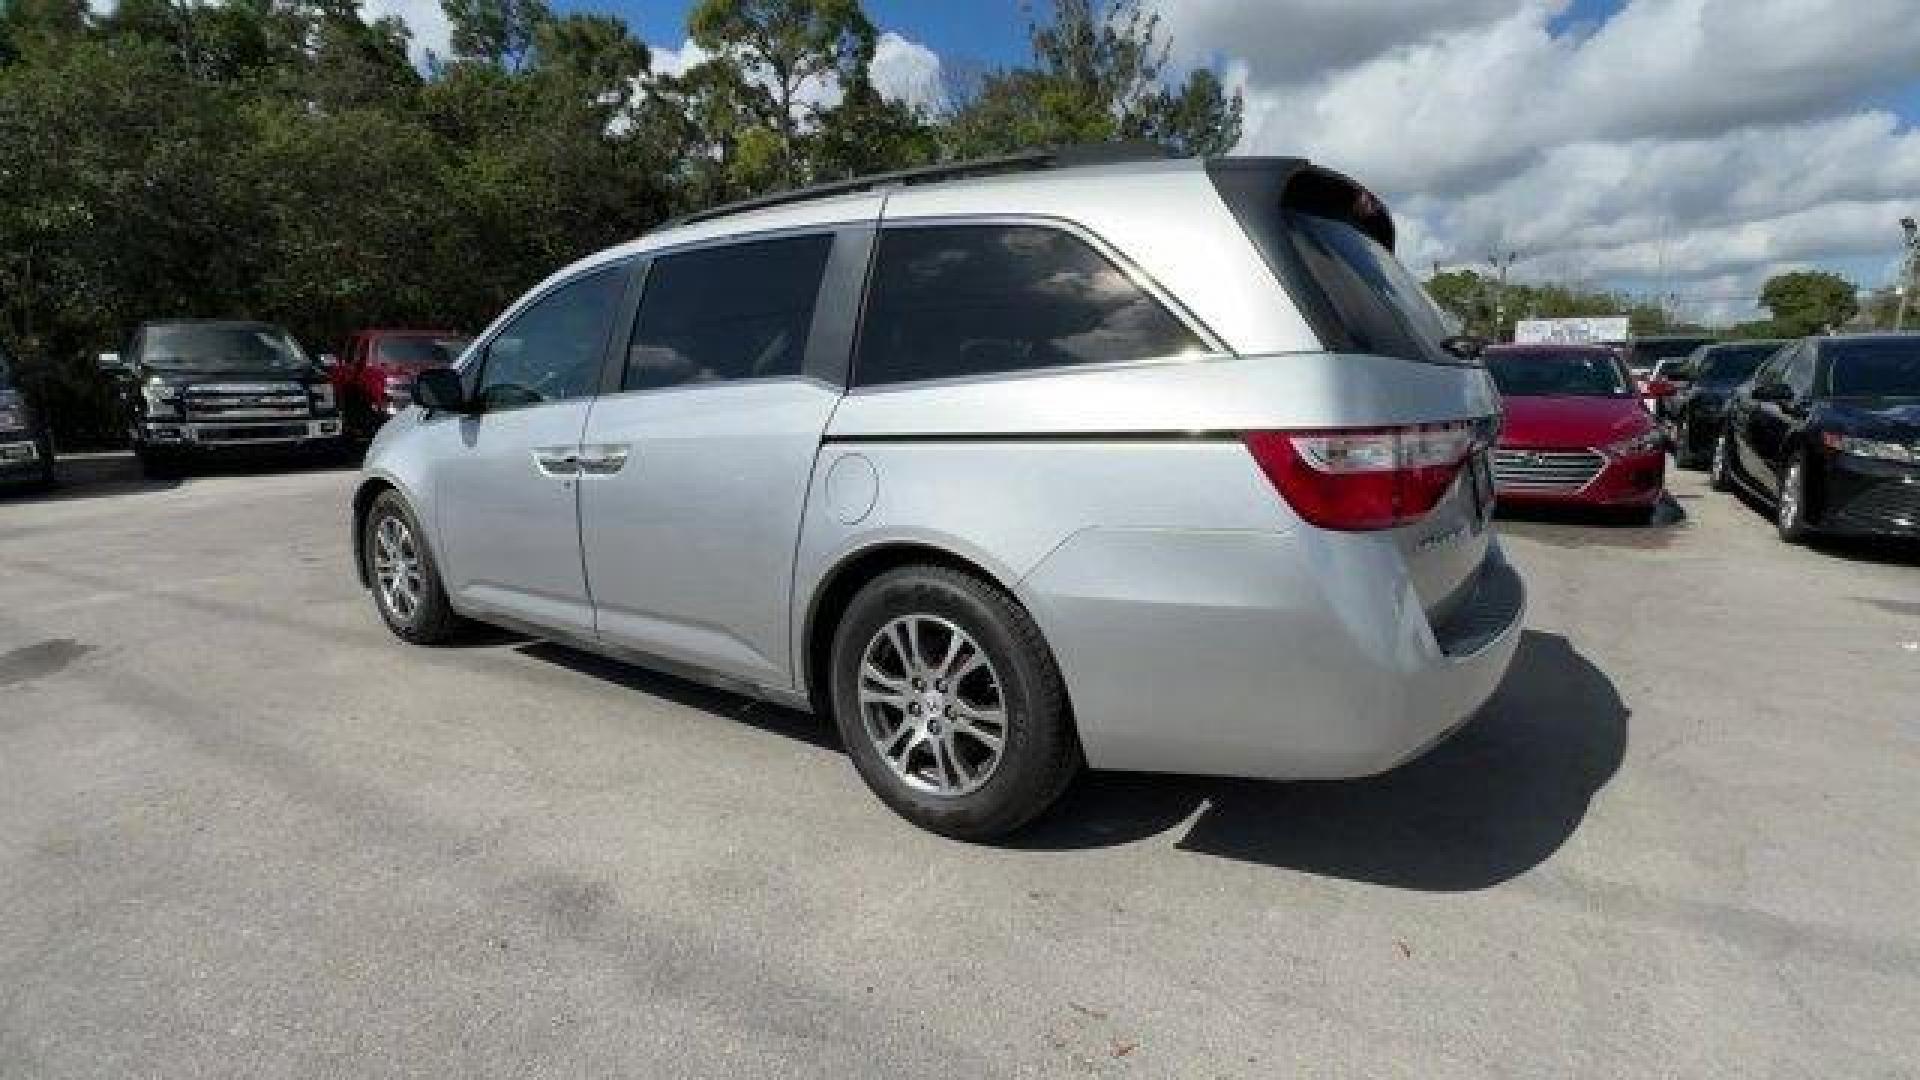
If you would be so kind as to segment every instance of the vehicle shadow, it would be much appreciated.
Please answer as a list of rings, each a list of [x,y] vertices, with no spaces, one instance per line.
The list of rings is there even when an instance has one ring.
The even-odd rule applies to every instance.
[[[1430,753],[1387,774],[1359,780],[1291,783],[1143,774],[1091,773],[1079,780],[1055,808],[1002,845],[1023,850],[1077,850],[1119,845],[1157,836],[1190,821],[1176,846],[1181,850],[1278,868],[1422,891],[1465,891],[1486,888],[1519,875],[1550,857],[1580,825],[1591,799],[1615,774],[1624,755],[1629,713],[1610,680],[1561,636],[1526,630],[1507,678],[1476,719]],[[523,655],[821,749],[843,750],[835,726],[818,717],[535,639],[514,646]]]
[[[1600,509],[1573,507],[1499,505],[1495,513],[1500,532],[1520,536],[1563,548],[1609,547],[1639,549],[1661,549],[1676,541],[1688,522],[1688,512],[1670,492],[1664,495],[1650,516]]]
[[[1176,846],[1182,850],[1291,870],[1414,890],[1446,892],[1485,889],[1523,873],[1550,857],[1578,827],[1593,796],[1612,778],[1624,757],[1629,713],[1608,677],[1558,635],[1526,630],[1506,681],[1476,719],[1430,753],[1389,773],[1361,780],[1286,783],[1112,774],[1090,774],[1041,822],[1013,839],[1012,846],[1036,849],[1105,847],[1158,834],[1193,819]]]
[[[359,468],[358,454],[319,459],[271,455],[255,458],[207,461],[195,464],[178,476],[147,477],[131,452],[114,452],[62,455],[56,458],[56,484],[50,489],[26,487],[0,488],[0,505],[74,501],[173,490],[200,477],[264,475],[298,472],[342,471]]]
[[[1814,533],[1806,538],[1805,545],[1809,550],[1846,561],[1892,565],[1920,565],[1920,540],[1896,537],[1858,536]],[[1757,518],[1762,526],[1769,529],[1774,528],[1775,508],[1743,485],[1736,485],[1732,493]]]

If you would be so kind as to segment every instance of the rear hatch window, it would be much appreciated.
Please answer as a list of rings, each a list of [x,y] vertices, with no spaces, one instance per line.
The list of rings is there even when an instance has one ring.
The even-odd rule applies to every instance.
[[[1446,351],[1440,344],[1451,334],[1441,310],[1393,254],[1394,229],[1390,215],[1374,196],[1347,178],[1289,159],[1226,159],[1208,164],[1217,189],[1328,350],[1366,353],[1448,365],[1473,363]]]

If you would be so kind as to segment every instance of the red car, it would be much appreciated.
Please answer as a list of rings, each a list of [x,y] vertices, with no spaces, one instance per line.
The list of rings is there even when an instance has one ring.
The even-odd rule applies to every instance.
[[[1664,490],[1665,441],[1663,432],[1643,404],[1632,374],[1614,351],[1598,347],[1538,345],[1488,348],[1484,360],[1505,401],[1505,421],[1493,460],[1497,496],[1502,504],[1563,504],[1619,509],[1650,517]],[[1664,397],[1672,387],[1653,382],[1644,392],[1645,397]]]
[[[390,416],[410,405],[412,381],[421,370],[451,365],[470,343],[470,337],[452,332],[432,330],[371,329],[354,333],[330,373],[350,433],[368,436]]]

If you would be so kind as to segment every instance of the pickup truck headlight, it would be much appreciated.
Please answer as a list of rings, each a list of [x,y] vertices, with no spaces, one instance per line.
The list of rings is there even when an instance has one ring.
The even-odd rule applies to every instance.
[[[1663,433],[1657,429],[1651,429],[1641,434],[1603,447],[1603,452],[1609,456],[1619,458],[1638,456],[1659,451],[1664,448],[1665,442]]]
[[[334,387],[331,383],[312,384],[310,391],[315,410],[320,413],[327,413],[335,411],[337,407]]]
[[[168,416],[177,415],[181,405],[182,394],[180,386],[161,382],[151,382],[141,385],[141,391],[150,414]]]
[[[1823,437],[1824,444],[1831,450],[1858,457],[1909,464],[1920,464],[1920,450],[1896,442],[1827,433]]]

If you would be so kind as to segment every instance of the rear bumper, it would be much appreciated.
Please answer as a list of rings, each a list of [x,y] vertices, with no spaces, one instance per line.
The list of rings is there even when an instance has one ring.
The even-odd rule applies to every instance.
[[[1474,592],[1438,629],[1428,622],[1399,549],[1385,535],[1144,530],[1088,530],[1068,540],[1023,581],[1023,591],[1063,670],[1088,762],[1098,768],[1294,779],[1357,777],[1385,771],[1425,751],[1471,717],[1500,685],[1524,626],[1525,589],[1494,543],[1489,548]]]

